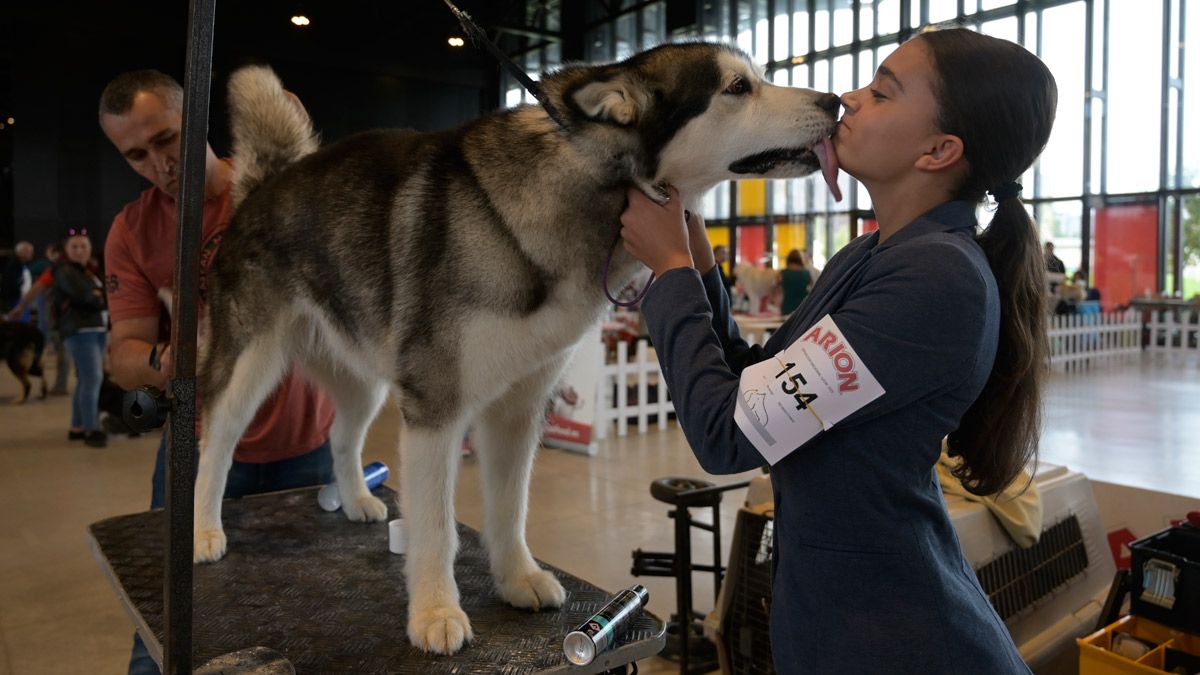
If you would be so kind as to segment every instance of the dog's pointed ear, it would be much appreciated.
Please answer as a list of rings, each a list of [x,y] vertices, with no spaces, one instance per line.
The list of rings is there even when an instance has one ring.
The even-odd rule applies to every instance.
[[[650,99],[643,87],[628,77],[618,75],[609,79],[591,82],[580,87],[571,94],[572,101],[582,114],[593,121],[608,121],[623,125],[630,125],[635,123],[646,114]]]

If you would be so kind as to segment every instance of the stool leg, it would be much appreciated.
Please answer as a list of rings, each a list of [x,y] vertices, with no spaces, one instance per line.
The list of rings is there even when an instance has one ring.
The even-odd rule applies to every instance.
[[[714,606],[716,608],[723,579],[723,573],[724,569],[722,565],[721,550],[721,541],[720,514],[719,503],[713,505],[712,510],[713,564],[714,582]]]
[[[675,567],[680,647],[680,673],[687,675],[689,666],[689,653],[692,616],[692,601],[690,533],[690,513],[686,507],[677,506],[674,512],[675,524]]]

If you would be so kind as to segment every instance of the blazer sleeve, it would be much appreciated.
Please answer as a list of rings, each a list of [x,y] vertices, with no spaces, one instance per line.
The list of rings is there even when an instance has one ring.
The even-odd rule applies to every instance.
[[[713,295],[710,279],[702,280],[698,272],[690,267],[667,271],[652,286],[642,304],[649,331],[659,359],[681,428],[702,468],[712,474],[736,473],[763,466],[765,461],[736,425],[733,415],[738,389],[740,371],[754,359],[764,359],[763,350],[746,348],[726,310],[724,319],[717,320],[709,300]],[[732,366],[728,358],[737,360]]]
[[[740,331],[732,316],[731,305],[727,291],[722,281],[718,268],[714,266],[712,270],[701,276],[706,298],[712,314],[712,328],[725,354],[726,361],[734,373],[739,375],[744,367],[760,361],[765,357],[761,346],[748,344],[740,335]]]
[[[881,260],[832,316],[846,339],[886,393],[838,424],[838,429],[860,424],[955,387],[967,379],[986,350],[980,347],[988,326],[988,290],[978,271],[964,253],[951,245],[894,247],[886,260]],[[762,466],[766,462],[734,422],[741,369],[769,357],[787,346],[775,339],[756,352],[740,352],[736,370],[726,359],[726,350],[715,328],[709,290],[695,270],[677,269],[664,274],[652,287],[643,304],[648,326],[673,400],[679,423],[701,466],[711,474],[734,473]]]

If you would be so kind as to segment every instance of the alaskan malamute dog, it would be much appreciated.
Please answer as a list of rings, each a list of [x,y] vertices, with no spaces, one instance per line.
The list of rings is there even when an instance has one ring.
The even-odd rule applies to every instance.
[[[318,148],[310,121],[269,69],[257,66],[234,73],[229,84],[235,164],[235,212],[209,276],[208,338],[198,383],[205,410],[195,504],[195,559],[215,562],[226,552],[220,507],[233,448],[260,404],[294,361],[331,394],[338,411],[331,435],[336,478],[346,516],[353,521],[382,521],[388,510],[366,488],[361,469],[361,448],[369,425],[390,392],[396,397],[406,425],[401,468],[402,509],[408,525],[408,637],[415,646],[437,653],[453,653],[473,637],[452,572],[457,544],[453,494],[464,431],[474,424],[486,509],[484,535],[497,590],[513,606],[532,609],[559,608],[566,598],[559,582],[536,564],[525,542],[527,490],[546,401],[577,340],[607,305],[599,279],[617,233],[628,187],[672,183],[691,208],[719,181],[749,176],[792,177],[813,173],[836,122],[838,98],[809,90],[772,86],[743,52],[726,45],[694,43],[661,46],[612,65],[566,67],[543,78],[542,87],[567,124],[560,128],[541,106],[518,106],[446,132],[371,131]],[[619,246],[608,277],[612,288],[624,287],[641,266]]]

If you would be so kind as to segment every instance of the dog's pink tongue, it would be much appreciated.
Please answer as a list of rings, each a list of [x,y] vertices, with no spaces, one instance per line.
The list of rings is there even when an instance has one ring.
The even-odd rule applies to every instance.
[[[837,182],[839,170],[839,165],[837,155],[830,138],[823,138],[821,142],[817,144],[812,148],[818,159],[823,176],[836,201],[840,202],[843,198]]]

